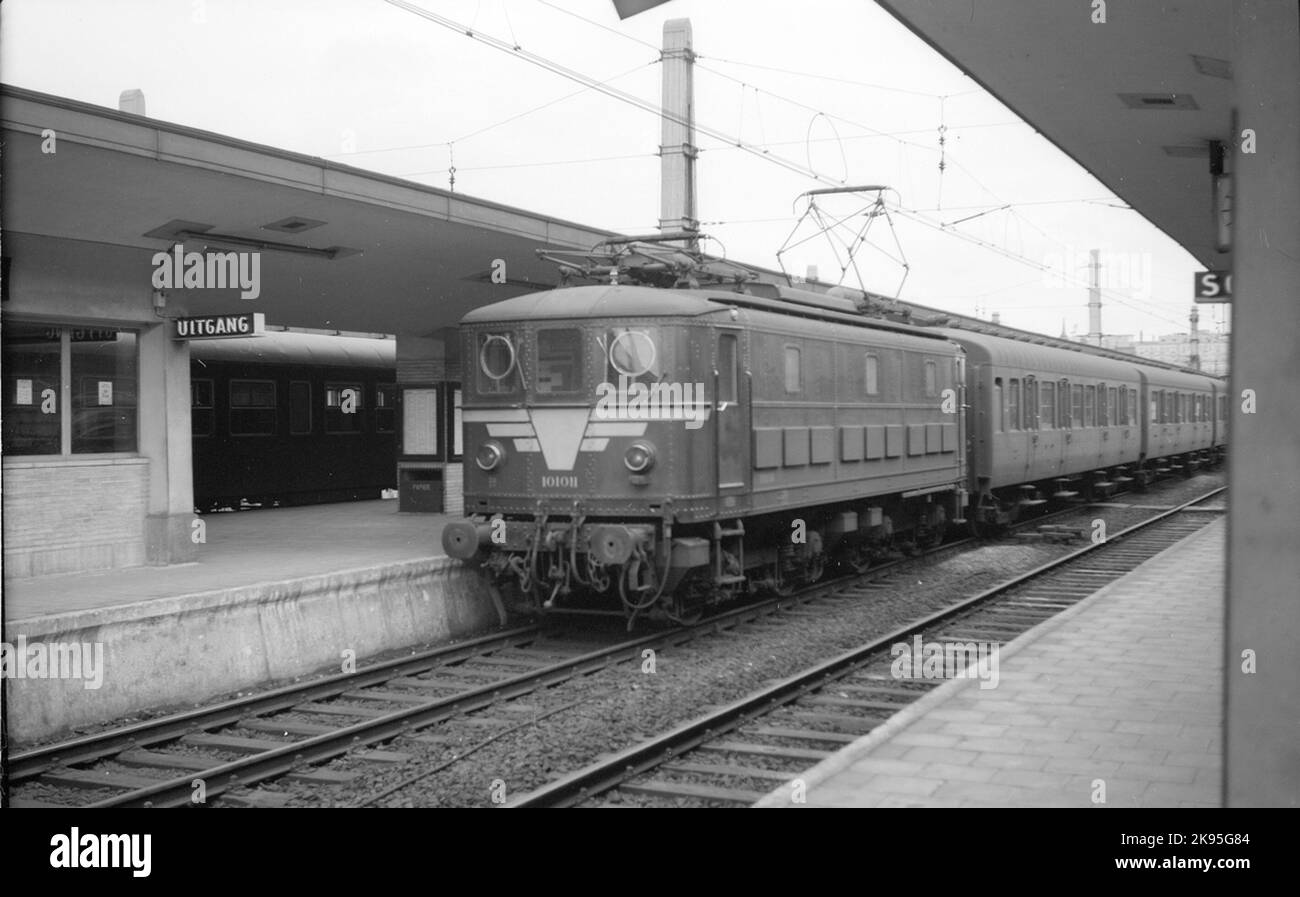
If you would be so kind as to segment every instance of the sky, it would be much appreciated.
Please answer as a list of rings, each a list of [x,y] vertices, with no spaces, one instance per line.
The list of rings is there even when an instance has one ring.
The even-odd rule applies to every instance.
[[[699,213],[709,252],[803,276],[814,265],[820,278],[958,312],[1054,335],[1087,333],[1087,251],[1101,249],[1104,332],[1152,336],[1188,330],[1192,273],[1201,267],[1191,256],[870,0],[675,0],[621,22],[609,0],[408,0],[454,24],[448,28],[384,0],[6,0],[0,8],[0,82],[114,108],[123,89],[143,90],[148,116],[446,188],[454,165],[455,191],[621,233],[653,233],[659,219],[660,47],[664,20],[690,18],[694,37]],[[837,185],[881,185],[888,191],[819,198],[815,212],[846,223],[835,232],[847,244],[870,225],[853,261],[810,218],[805,191]],[[1224,306],[1201,306],[1201,330],[1224,330]],[[865,216],[879,194],[887,215]],[[617,97],[584,85],[603,82]]]

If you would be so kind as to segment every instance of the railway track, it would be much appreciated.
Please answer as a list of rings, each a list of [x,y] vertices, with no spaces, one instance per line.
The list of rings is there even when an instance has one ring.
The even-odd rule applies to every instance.
[[[1001,645],[1069,607],[1210,522],[1224,507],[1196,508],[1225,490],[1217,489],[1000,584],[852,650],[563,777],[506,804],[515,807],[574,806],[630,796],[637,801],[699,802],[709,805],[748,805],[878,726],[944,680],[893,677],[893,646],[920,637],[923,642]]]
[[[658,650],[826,599],[856,596],[882,587],[894,567],[914,559],[904,557],[861,573],[814,585],[791,596],[772,597],[724,612],[694,624],[594,645],[571,629],[556,631],[527,626],[313,680],[12,755],[9,772],[10,786],[38,782],[41,798],[17,797],[14,806],[181,806],[225,796],[232,803],[273,806],[283,800],[275,793],[249,788],[282,776],[308,783],[337,784],[350,775],[318,766],[342,755],[383,764],[409,757],[395,749],[375,750],[369,748],[404,738],[438,743],[441,737],[421,730],[622,662],[637,660],[646,648]],[[933,556],[957,551],[975,541],[969,538],[952,541],[923,554]],[[1025,522],[1030,527],[1078,510],[1075,506]]]

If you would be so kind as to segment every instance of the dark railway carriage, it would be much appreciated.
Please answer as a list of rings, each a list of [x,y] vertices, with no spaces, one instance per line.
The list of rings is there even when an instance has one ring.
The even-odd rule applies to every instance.
[[[474,311],[462,321],[466,509],[476,517],[446,526],[442,542],[449,555],[477,560],[549,608],[616,591],[630,616],[655,606],[675,618],[727,597],[747,583],[778,587],[816,579],[832,557],[862,565],[894,543],[939,540],[948,521],[961,516],[964,463],[962,354],[941,335],[848,314],[822,296],[797,305],[734,292],[607,286],[564,289],[518,297]]]
[[[393,341],[278,332],[254,338],[194,342],[191,346],[191,418],[195,506],[202,510],[379,498],[383,489],[395,488],[395,357]]]

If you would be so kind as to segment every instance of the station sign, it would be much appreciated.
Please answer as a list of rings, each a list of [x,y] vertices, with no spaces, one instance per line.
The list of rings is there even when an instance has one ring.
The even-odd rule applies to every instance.
[[[237,338],[263,335],[265,331],[265,317],[263,313],[248,312],[228,315],[211,315],[192,317],[179,317],[173,319],[173,339],[195,340]]]
[[[1194,298],[1196,303],[1230,303],[1232,299],[1232,272],[1224,270],[1197,271],[1194,276]]]

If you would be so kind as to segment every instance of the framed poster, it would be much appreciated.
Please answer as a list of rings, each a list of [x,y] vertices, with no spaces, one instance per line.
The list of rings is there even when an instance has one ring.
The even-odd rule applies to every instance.
[[[439,388],[431,385],[424,387],[408,387],[402,389],[402,414],[401,455],[406,456],[436,456],[440,454],[439,433]]]

